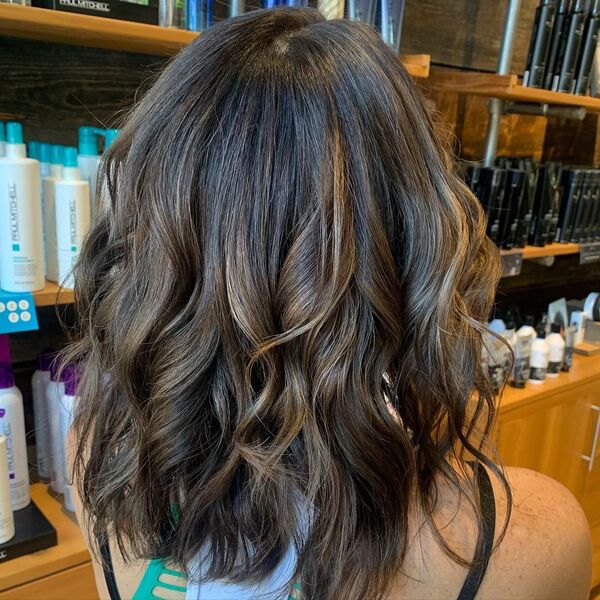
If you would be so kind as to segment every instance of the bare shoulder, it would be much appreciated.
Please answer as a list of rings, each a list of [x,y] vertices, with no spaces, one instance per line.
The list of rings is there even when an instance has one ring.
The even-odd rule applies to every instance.
[[[513,494],[512,514],[505,537],[492,558],[489,571],[482,586],[480,597],[485,598],[505,597],[549,600],[588,599],[591,577],[591,560],[592,550],[588,524],[580,505],[566,488],[551,478],[527,469],[507,468],[506,472]],[[506,498],[500,484],[494,484],[497,500],[499,530],[505,518]]]

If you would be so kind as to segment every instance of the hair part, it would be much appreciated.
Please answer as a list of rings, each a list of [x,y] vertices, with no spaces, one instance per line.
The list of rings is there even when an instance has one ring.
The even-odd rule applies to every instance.
[[[448,547],[435,525],[436,480],[445,479],[479,509],[474,480],[461,476],[467,457],[492,469],[508,489],[505,478],[485,452],[494,416],[494,398],[481,363],[483,321],[489,313],[499,275],[499,253],[485,235],[484,216],[477,200],[456,175],[453,160],[409,75],[372,28],[352,21],[326,21],[313,9],[280,9],[250,13],[214,26],[176,56],[131,114],[102,164],[103,205],[83,246],[76,270],[77,335],[68,355],[84,365],[75,424],[80,439],[75,465],[83,504],[95,536],[114,535],[125,558],[164,557],[187,569],[202,548],[210,548],[208,576],[255,583],[272,571],[291,542],[298,547],[297,573],[304,598],[382,598],[402,566],[409,542],[409,520],[413,510],[421,511],[449,554],[462,565],[471,562]],[[301,533],[298,498],[311,507],[309,527]]]

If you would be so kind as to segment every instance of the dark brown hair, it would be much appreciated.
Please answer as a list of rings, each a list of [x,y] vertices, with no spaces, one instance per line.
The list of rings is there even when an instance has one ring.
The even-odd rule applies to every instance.
[[[210,576],[254,583],[273,570],[291,540],[298,548],[297,575],[306,599],[381,598],[404,563],[409,516],[420,509],[433,528],[436,482],[442,477],[478,506],[473,480],[461,474],[467,455],[497,471],[483,450],[493,418],[493,397],[481,364],[482,322],[488,314],[499,274],[498,254],[485,235],[484,217],[477,201],[455,174],[452,158],[436,136],[433,123],[410,76],[370,27],[349,21],[326,21],[313,10],[282,9],[252,13],[216,25],[180,52],[133,111],[103,164],[101,182],[104,204],[81,253],[76,272],[76,292],[80,331],[69,355],[84,366],[76,424],[80,442],[75,465],[85,508],[95,535],[113,534],[128,558],[163,556],[185,567],[206,543],[210,548]],[[306,536],[298,535],[298,497],[314,509]],[[445,548],[458,562],[470,562]]]

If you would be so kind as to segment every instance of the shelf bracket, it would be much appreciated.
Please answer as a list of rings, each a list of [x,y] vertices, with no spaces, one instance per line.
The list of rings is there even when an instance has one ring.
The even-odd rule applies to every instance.
[[[582,121],[588,113],[584,107],[568,106],[560,106],[546,103],[534,104],[524,102],[510,101],[506,101],[504,107],[504,114],[515,114],[537,116],[562,118]]]

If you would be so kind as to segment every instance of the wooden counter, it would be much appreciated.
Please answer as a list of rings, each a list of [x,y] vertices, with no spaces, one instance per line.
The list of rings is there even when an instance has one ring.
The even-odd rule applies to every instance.
[[[543,383],[537,384],[528,382],[524,389],[517,389],[507,385],[500,398],[499,409],[500,414],[504,414],[538,400],[543,397],[566,392],[576,387],[600,378],[600,356],[585,356],[575,354],[572,369],[568,372],[561,372],[557,378],[547,378]]]
[[[32,499],[56,529],[58,541],[56,546],[8,561],[0,564],[0,599],[5,600],[33,599],[46,600],[98,600],[89,553],[74,515],[64,509],[61,503],[45,484],[38,483],[32,485],[31,491]]]

